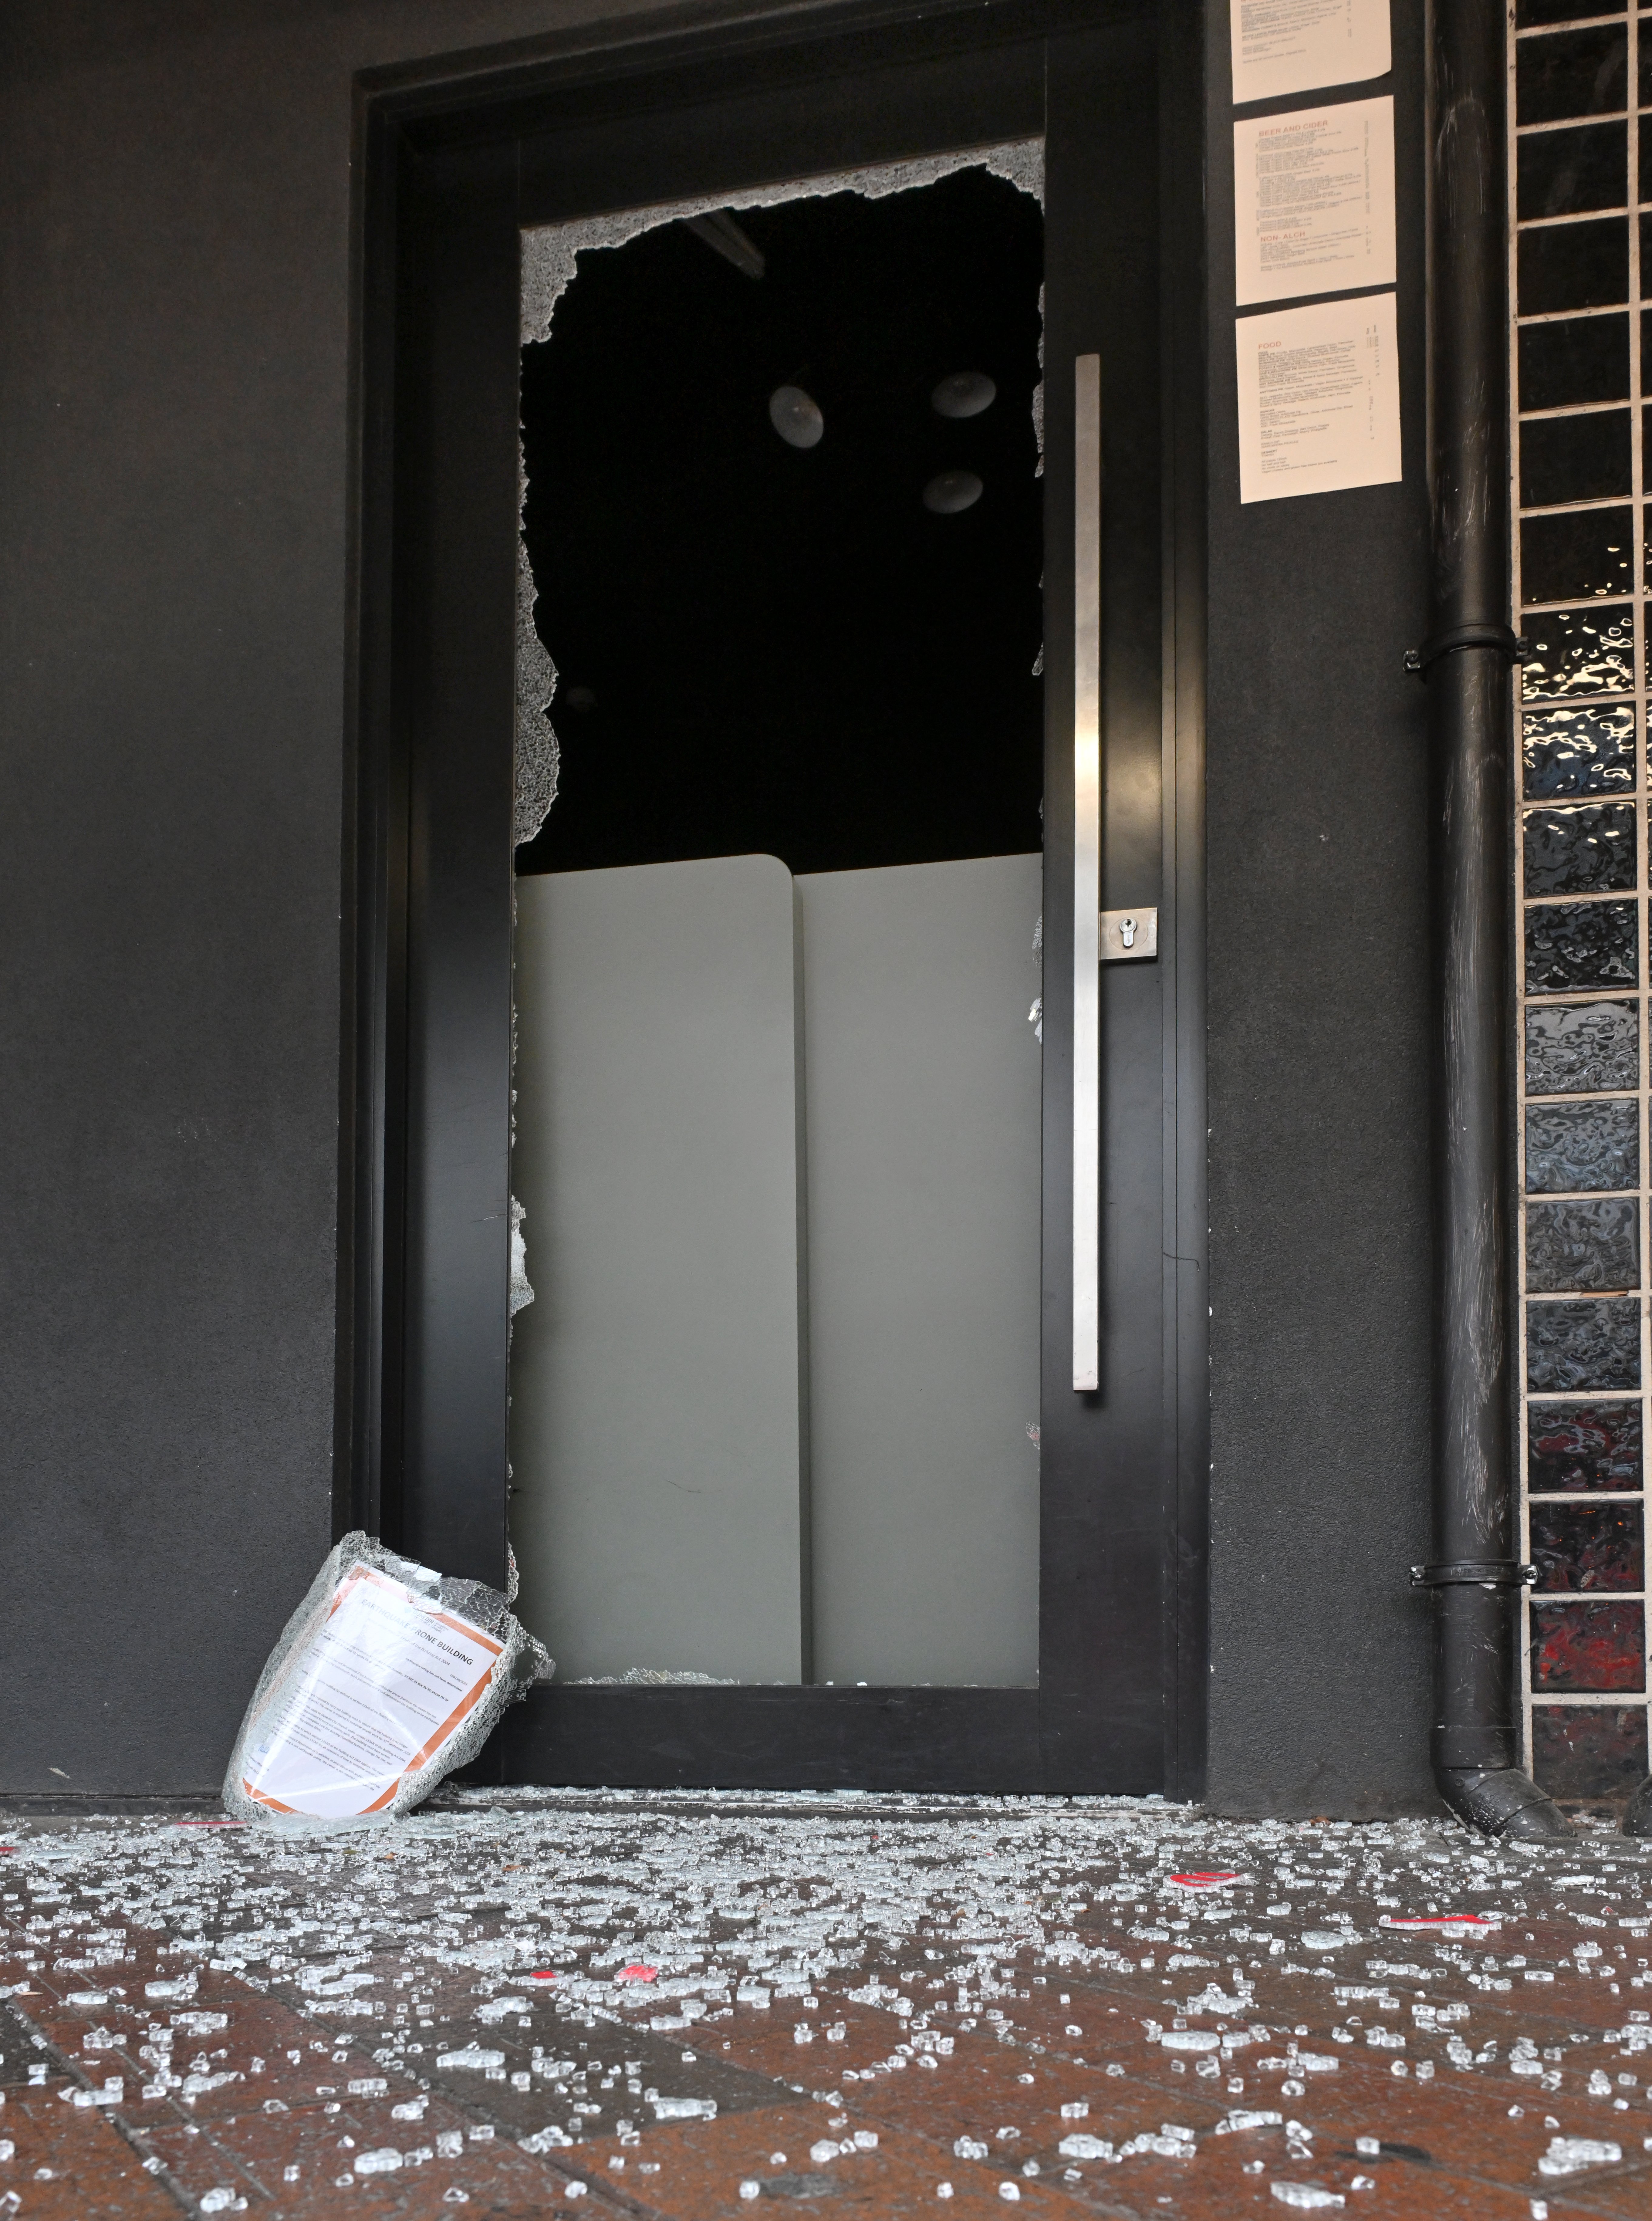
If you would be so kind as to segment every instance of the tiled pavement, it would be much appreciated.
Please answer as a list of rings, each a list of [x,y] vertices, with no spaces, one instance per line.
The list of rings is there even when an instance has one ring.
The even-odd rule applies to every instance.
[[[1449,1824],[1220,1824],[1151,1802],[522,1793],[373,1828],[291,1835],[173,1819],[0,1824],[0,2212],[33,2221],[147,2221],[183,2212],[384,2217],[658,2216],[694,2221],[782,2210],[853,2215],[1211,2217],[1335,2209],[1400,2218],[1652,2216],[1652,1851],[1594,1827],[1569,1847],[1499,1852]]]

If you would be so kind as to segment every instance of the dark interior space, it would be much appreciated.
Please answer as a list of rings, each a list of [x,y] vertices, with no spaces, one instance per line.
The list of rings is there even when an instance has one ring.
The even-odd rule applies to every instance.
[[[877,200],[847,192],[740,213],[720,252],[709,225],[666,224],[616,249],[587,252],[556,309],[550,340],[523,350],[522,392],[529,548],[539,591],[536,623],[560,678],[550,714],[563,750],[558,799],[541,834],[518,852],[518,870],[532,873],[769,852],[798,873],[1026,852],[1042,845],[1042,489],[1032,408],[1040,373],[1042,213],[1029,196],[981,169]]]

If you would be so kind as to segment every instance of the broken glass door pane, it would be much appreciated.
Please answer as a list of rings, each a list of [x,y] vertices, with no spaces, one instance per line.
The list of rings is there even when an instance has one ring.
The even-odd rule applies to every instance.
[[[523,530],[519,650],[516,1190],[527,1250],[512,1354],[513,1530],[526,1611],[573,1679],[648,1673],[756,1680],[1030,1683],[1037,1646],[1042,793],[1042,147],[1031,141],[545,228],[524,235]]]

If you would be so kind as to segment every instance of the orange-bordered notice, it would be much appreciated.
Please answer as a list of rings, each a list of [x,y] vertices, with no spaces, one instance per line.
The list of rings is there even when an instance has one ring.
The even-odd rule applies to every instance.
[[[372,1813],[391,1805],[405,1776],[427,1765],[453,1736],[482,1696],[504,1645],[480,1629],[372,1567],[357,1562],[341,1580],[324,1617],[271,1689],[247,1736],[243,1786],[248,1796],[276,1812],[341,1818]]]

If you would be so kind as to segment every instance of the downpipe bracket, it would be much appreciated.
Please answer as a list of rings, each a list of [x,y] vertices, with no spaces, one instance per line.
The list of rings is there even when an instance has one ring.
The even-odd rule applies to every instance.
[[[1500,623],[1468,623],[1433,634],[1417,647],[1405,651],[1404,667],[1406,673],[1425,680],[1430,666],[1445,654],[1465,648],[1488,648],[1505,657],[1511,665],[1524,665],[1530,658],[1532,646],[1529,638]]]
[[[1476,1586],[1490,1591],[1508,1587],[1518,1589],[1534,1585],[1536,1579],[1536,1567],[1513,1561],[1475,1560],[1411,1567],[1410,1585],[1414,1588],[1435,1588],[1452,1586]]]

